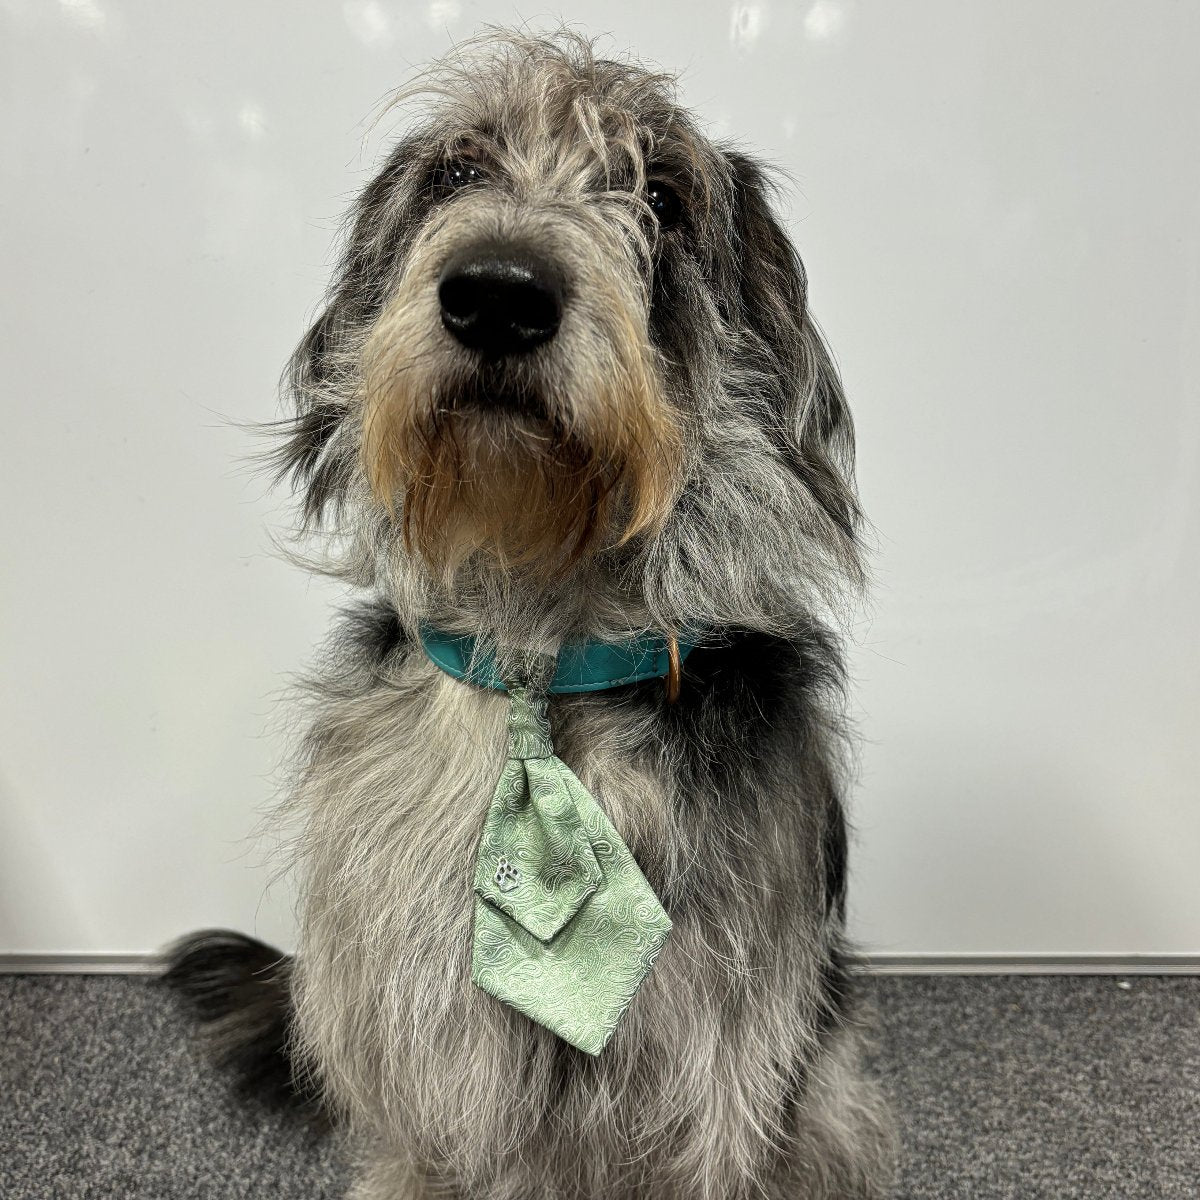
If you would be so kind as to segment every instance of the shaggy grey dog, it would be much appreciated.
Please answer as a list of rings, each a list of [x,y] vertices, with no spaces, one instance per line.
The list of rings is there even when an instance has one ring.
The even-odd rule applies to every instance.
[[[364,1200],[627,1200],[882,1197],[888,1188],[893,1139],[877,1089],[861,1072],[862,1029],[843,940],[846,832],[840,793],[839,650],[819,615],[860,572],[851,421],[836,371],[806,308],[805,271],[769,204],[763,170],[745,153],[713,144],[674,100],[671,79],[597,56],[585,40],[499,35],[463,47],[419,82],[428,108],[360,197],[326,306],[294,356],[287,379],[295,409],[278,462],[299,489],[307,522],[330,532],[322,565],[362,589],[362,605],[345,616],[311,688],[310,724],[288,809],[302,894],[300,945],[294,962],[237,935],[201,934],[177,947],[170,977],[215,1025],[227,1055],[262,1082],[290,1055],[290,1078],[351,1130],[364,1161],[353,1195]],[[476,636],[503,663],[520,664],[575,640],[616,640],[650,630],[700,641],[673,678],[550,700],[556,749],[606,811],[669,914],[675,929],[609,1046],[593,1059],[471,984],[472,876],[482,820],[505,754],[506,697],[441,674],[417,640],[422,624]]]

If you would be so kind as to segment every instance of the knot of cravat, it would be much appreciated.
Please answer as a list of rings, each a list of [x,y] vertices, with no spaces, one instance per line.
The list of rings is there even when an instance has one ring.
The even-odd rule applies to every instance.
[[[507,722],[508,734],[508,758],[524,760],[548,758],[554,754],[547,709],[547,700],[545,692],[531,690],[524,686],[512,685],[509,689],[510,702]]]

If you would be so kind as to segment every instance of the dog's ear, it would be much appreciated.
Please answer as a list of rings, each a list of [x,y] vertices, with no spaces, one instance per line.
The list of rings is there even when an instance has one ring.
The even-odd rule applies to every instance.
[[[321,311],[289,359],[280,386],[295,415],[281,424],[282,439],[268,456],[278,479],[287,479],[300,496],[304,524],[318,524],[330,506],[337,510],[357,466],[353,439],[337,437],[353,407],[358,391],[359,354],[362,340],[383,307],[393,279],[402,238],[403,211],[394,201],[411,157],[411,145],[405,141],[394,149],[381,169],[361,192],[351,213],[340,259]]]
[[[732,264],[738,278],[739,311],[735,320],[761,360],[761,384],[771,393],[773,432],[791,466],[845,538],[852,542],[860,515],[854,483],[854,429],[838,372],[821,335],[807,311],[807,283],[805,270],[791,239],[770,206],[770,187],[763,168],[749,156],[733,150],[724,152],[732,174],[733,218]]]
[[[293,353],[285,369],[281,389],[294,409],[294,415],[272,428],[282,436],[268,456],[277,480],[287,479],[299,497],[304,526],[320,523],[329,504],[336,504],[344,494],[349,478],[345,456],[334,453],[335,438],[349,410],[335,382],[340,372],[333,366],[346,337],[347,325],[338,296],[334,294]]]

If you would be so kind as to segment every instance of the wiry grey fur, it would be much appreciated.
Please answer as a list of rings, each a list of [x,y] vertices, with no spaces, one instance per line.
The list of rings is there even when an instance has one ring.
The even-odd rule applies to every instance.
[[[287,381],[297,409],[279,460],[299,489],[307,521],[332,532],[325,566],[363,589],[364,600],[336,634],[311,693],[311,723],[289,808],[302,887],[302,934],[294,972],[296,1049],[363,1147],[360,1200],[724,1200],[883,1197],[890,1177],[891,1130],[875,1086],[860,1073],[861,1032],[842,942],[846,827],[839,797],[839,652],[818,616],[859,569],[851,423],[835,369],[806,308],[804,268],[769,207],[762,170],[742,152],[713,145],[675,102],[669,79],[598,57],[581,38],[499,35],[460,50],[421,81],[430,107],[360,197],[328,304],[297,352]],[[652,529],[548,572],[473,552],[447,574],[405,547],[400,514],[372,494],[364,467],[365,348],[389,319],[420,335],[394,349],[401,367],[462,383],[470,367],[437,324],[430,272],[453,246],[478,235],[539,239],[576,283],[577,306],[554,341],[519,370],[573,437],[625,416],[594,409],[606,336],[586,298],[601,286],[629,320],[678,437],[664,509]],[[471,985],[472,872],[481,823],[504,756],[506,698],[442,676],[414,643],[421,621],[480,634],[504,656],[554,649],[566,639],[617,637],[645,629],[706,631],[684,671],[681,700],[668,705],[660,683],[551,700],[556,749],[603,806],[670,914],[675,930],[609,1046],[594,1060]],[[439,191],[439,170],[464,146],[486,166],[482,182],[460,195]],[[668,179],[684,203],[677,227],[658,230],[644,200],[647,179]]]

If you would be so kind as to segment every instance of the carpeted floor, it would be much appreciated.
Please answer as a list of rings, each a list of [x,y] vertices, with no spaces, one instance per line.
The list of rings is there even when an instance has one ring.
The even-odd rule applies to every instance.
[[[897,1197],[924,1200],[1194,1199],[1200,1195],[1200,978],[892,978],[873,982],[883,1024],[877,1066],[901,1116],[906,1154]],[[312,1200],[343,1195],[347,1174],[339,1149],[283,1116],[238,1105],[188,1047],[185,1023],[169,999],[144,977],[0,976],[0,1195],[6,1200],[233,1198]]]

